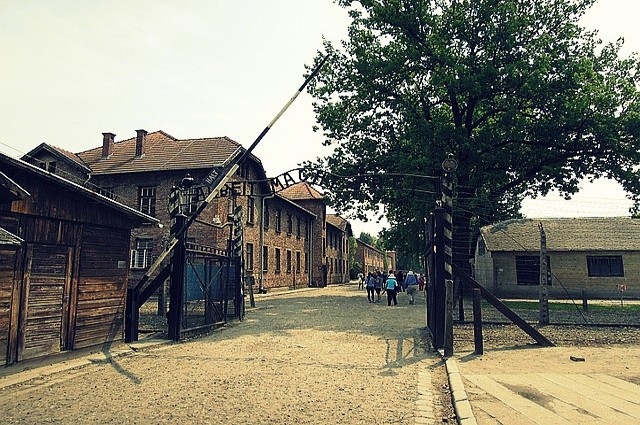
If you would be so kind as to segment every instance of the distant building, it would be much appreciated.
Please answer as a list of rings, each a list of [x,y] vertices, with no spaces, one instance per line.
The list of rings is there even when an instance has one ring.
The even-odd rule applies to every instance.
[[[538,298],[540,275],[540,232],[538,227],[541,223],[546,235],[548,260],[552,278],[548,292],[551,297],[562,298],[579,298],[585,289],[589,297],[618,298],[621,294],[631,297],[640,297],[640,220],[621,217],[599,218],[523,219],[502,222],[482,228],[477,244],[474,269],[475,279],[498,297],[515,297]]]
[[[349,281],[349,271],[350,267],[349,260],[349,238],[353,236],[351,225],[346,219],[334,214],[328,214],[326,220],[327,224],[325,241],[326,245],[325,262],[328,268],[328,283],[343,283]]]
[[[312,286],[326,286],[327,284],[348,282],[349,278],[349,265],[348,261],[349,255],[349,248],[348,239],[352,234],[351,225],[344,219],[335,215],[328,215],[326,211],[326,204],[324,200],[324,195],[314,188],[308,182],[300,182],[282,190],[281,195],[294,202],[300,206],[314,213],[317,218],[313,223],[310,229],[312,242],[311,246],[312,256],[312,262],[310,268]]]
[[[355,260],[362,264],[363,272],[365,275],[370,272],[374,272],[378,271],[385,272],[385,253],[371,245],[364,242],[359,239],[356,239],[357,244]]]

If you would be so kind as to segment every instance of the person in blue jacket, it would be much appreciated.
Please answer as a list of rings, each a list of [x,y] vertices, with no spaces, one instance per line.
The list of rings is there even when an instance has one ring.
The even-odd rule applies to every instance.
[[[388,306],[391,306],[393,300],[393,305],[397,305],[397,298],[396,294],[397,294],[398,283],[396,278],[394,274],[393,275],[393,270],[389,270],[389,274],[386,281],[386,287]]]
[[[404,282],[405,287],[405,291],[409,297],[409,304],[415,304],[415,295],[418,289],[418,277],[412,270],[407,273]]]

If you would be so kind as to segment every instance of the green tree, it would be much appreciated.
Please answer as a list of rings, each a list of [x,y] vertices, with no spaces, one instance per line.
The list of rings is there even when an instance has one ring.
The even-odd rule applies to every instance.
[[[356,260],[356,256],[357,244],[355,237],[349,237],[349,249],[350,279],[355,279],[359,273],[363,273],[363,266],[360,262]]]
[[[376,238],[375,238],[369,233],[365,232],[361,232],[359,237],[358,239],[367,244],[373,246],[375,245]]]
[[[473,249],[472,227],[518,215],[522,199],[528,195],[543,195],[555,188],[568,197],[577,192],[582,178],[610,177],[621,183],[637,204],[640,199],[640,181],[634,169],[640,161],[637,139],[639,131],[638,57],[620,58],[621,41],[605,45],[577,22],[594,0],[338,0],[352,16],[348,38],[339,47],[325,41],[325,49],[333,54],[327,65],[310,86],[317,120],[326,144],[336,147],[333,154],[306,165],[344,176],[375,174],[377,179],[350,178],[332,179],[327,184],[334,209],[357,204],[351,213],[359,218],[382,203],[391,226],[384,238],[406,252],[421,250],[425,219],[433,207],[438,189],[433,179],[413,176],[397,177],[394,173],[441,176],[441,162],[451,153],[459,164],[455,174],[454,249],[456,262],[464,266]]]

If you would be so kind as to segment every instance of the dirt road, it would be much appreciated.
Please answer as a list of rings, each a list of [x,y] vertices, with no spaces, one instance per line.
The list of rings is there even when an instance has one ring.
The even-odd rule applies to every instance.
[[[398,307],[387,307],[385,302],[373,304],[367,302],[366,293],[351,285],[301,291],[258,298],[256,308],[249,309],[245,322],[231,324],[206,336],[179,343],[135,351],[129,350],[128,354],[49,374],[40,374],[30,380],[0,389],[0,406],[3,424],[72,423],[76,424],[115,423],[142,424],[186,423],[203,424],[386,424],[441,423],[449,408],[441,404],[448,397],[444,367],[439,357],[430,352],[422,330],[424,326],[424,304],[408,305],[406,295],[400,294]]]

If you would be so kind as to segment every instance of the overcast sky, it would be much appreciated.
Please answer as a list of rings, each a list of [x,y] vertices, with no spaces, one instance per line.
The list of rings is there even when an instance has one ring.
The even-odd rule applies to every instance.
[[[0,0],[0,151],[18,157],[43,141],[76,152],[100,146],[103,132],[114,132],[117,140],[135,137],[135,129],[162,130],[180,139],[220,136],[225,135],[248,147],[303,81],[304,65],[310,63],[322,45],[322,37],[335,41],[345,38],[349,20],[345,11],[328,0],[204,0],[200,1],[118,0],[80,2],[73,0]],[[312,132],[314,121],[310,97],[305,93],[297,100],[263,140],[255,152],[271,176],[296,167],[301,162],[327,153],[320,134]],[[556,197],[526,203],[525,213],[530,217],[584,215],[589,216],[626,215],[629,204],[617,186],[606,182],[588,186],[570,204]],[[636,29],[640,2],[636,0],[600,0],[583,22],[586,26],[599,30],[603,39],[611,41],[623,35],[627,46],[624,52],[640,51],[640,35]],[[363,230],[375,234],[380,226],[352,221],[356,236]]]

